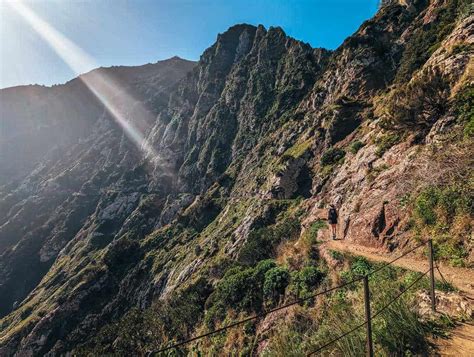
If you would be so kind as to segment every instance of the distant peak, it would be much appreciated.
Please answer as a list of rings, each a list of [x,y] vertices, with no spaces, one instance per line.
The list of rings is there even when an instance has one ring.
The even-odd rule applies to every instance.
[[[194,61],[182,58],[176,55],[167,59],[157,61],[157,63],[164,62],[194,62]]]

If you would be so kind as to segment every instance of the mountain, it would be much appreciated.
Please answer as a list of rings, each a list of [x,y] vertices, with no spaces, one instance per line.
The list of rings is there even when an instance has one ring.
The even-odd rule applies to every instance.
[[[172,340],[180,340],[302,293],[318,284],[333,284],[331,273],[341,269],[327,251],[318,250],[316,242],[324,233],[322,221],[326,204],[336,203],[341,218],[337,234],[348,242],[387,251],[401,250],[428,236],[435,238],[439,258],[453,265],[472,266],[472,215],[473,71],[474,17],[467,1],[386,1],[374,18],[367,21],[335,51],[315,48],[287,36],[282,29],[238,24],[221,34],[196,63],[176,58],[142,66],[102,68],[55,87],[25,86],[0,91],[2,129],[0,166],[0,355],[72,355],[143,354]],[[208,354],[237,350],[255,354],[276,350],[278,340],[270,333],[279,323],[270,319],[248,328],[254,331],[231,334],[199,346]],[[98,78],[108,78],[120,88],[107,102],[91,92],[86,84]],[[145,138],[140,146],[124,128],[134,125]],[[110,105],[126,120],[117,121]],[[258,330],[256,342],[248,340]]]

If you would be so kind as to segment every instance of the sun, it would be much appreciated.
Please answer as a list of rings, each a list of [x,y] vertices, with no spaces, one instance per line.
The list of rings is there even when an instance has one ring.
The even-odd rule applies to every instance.
[[[22,17],[31,27],[71,69],[84,83],[87,87],[100,101],[129,138],[143,153],[145,158],[156,165],[163,166],[165,162],[148,142],[145,135],[136,124],[150,122],[154,119],[154,115],[143,104],[128,93],[122,85],[102,71],[95,71],[87,72],[92,68],[99,67],[92,57],[72,41],[39,16],[26,4],[20,1],[7,2],[10,9]]]

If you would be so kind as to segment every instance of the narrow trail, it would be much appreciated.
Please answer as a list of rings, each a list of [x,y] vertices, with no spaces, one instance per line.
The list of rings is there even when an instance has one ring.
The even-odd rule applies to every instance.
[[[401,254],[384,254],[374,248],[357,245],[345,240],[327,240],[323,242],[322,246],[328,249],[348,253],[355,255],[362,256],[370,260],[378,262],[388,262],[394,259]],[[464,295],[474,300],[474,269],[452,267],[441,264],[438,264],[441,271],[446,280],[451,283],[455,287],[464,293]],[[429,267],[428,259],[423,260],[407,255],[392,264],[396,266],[414,271],[425,272]],[[437,278],[441,278],[436,270]]]
[[[438,352],[440,356],[453,357],[453,356],[460,357],[471,357],[474,353],[474,325],[467,323],[463,323],[451,331],[449,338],[444,340],[439,339],[435,342],[438,348]]]
[[[474,355],[474,325],[471,323],[462,323],[450,331],[448,339],[436,339],[435,343],[437,347],[436,355],[446,357],[470,357]],[[384,254],[373,248],[357,245],[345,240],[325,240],[321,245],[326,249],[349,253],[353,255],[362,256],[372,261],[379,262],[388,262],[394,259],[401,254]],[[445,279],[462,292],[467,297],[474,300],[474,270],[465,268],[457,268],[439,264],[439,267]],[[413,256],[407,255],[392,264],[396,266],[414,271],[425,272],[429,267],[428,259],[422,260]],[[441,278],[436,270],[437,278]]]
[[[459,357],[470,357],[474,355],[474,325],[471,323],[463,323],[451,330],[448,339],[437,339],[435,343],[437,347],[436,355],[446,357],[454,356]],[[358,245],[346,240],[336,240],[326,239],[321,246],[322,248],[364,257],[372,261],[386,263],[398,257],[402,253],[396,254],[385,254],[373,248]],[[441,271],[445,279],[462,292],[467,297],[474,300],[474,270],[463,268],[456,268],[448,266],[442,264],[438,264]],[[423,260],[414,256],[414,254],[410,254],[392,263],[396,266],[414,271],[424,272],[430,267],[427,259]],[[438,272],[436,271],[437,278],[441,278]]]

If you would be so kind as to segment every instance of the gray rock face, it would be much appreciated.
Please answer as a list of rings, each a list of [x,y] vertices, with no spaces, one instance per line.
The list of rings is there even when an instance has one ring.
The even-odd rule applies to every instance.
[[[0,257],[0,316],[10,311],[12,302],[23,299],[35,286],[53,263],[59,252],[81,229],[95,213],[96,236],[105,235],[120,228],[116,222],[126,219],[137,206],[140,198],[138,186],[146,183],[146,171],[140,168],[141,156],[137,149],[127,140],[123,141],[124,135],[97,100],[78,78],[62,86],[46,87],[31,86],[10,88],[0,91],[2,129],[0,140],[2,151],[0,162],[2,176],[0,180]],[[106,72],[136,97],[144,96],[146,103],[155,103],[156,109],[165,102],[172,87],[193,68],[195,63],[178,59],[164,61],[139,67],[122,67],[99,69],[94,72]],[[113,198],[109,191],[123,191],[124,186],[130,193]],[[22,105],[26,101],[30,102],[28,106]],[[149,90],[154,95],[146,95]]]
[[[235,259],[254,228],[274,223],[275,212],[290,199],[301,197],[309,204],[333,201],[341,205],[340,214],[346,218],[340,232],[354,240],[380,246],[392,242],[401,218],[396,201],[401,189],[392,181],[408,173],[417,148],[405,142],[394,145],[380,157],[371,138],[377,134],[377,118],[373,118],[373,101],[393,84],[407,42],[415,29],[421,26],[427,10],[417,2],[408,6],[392,1],[333,52],[314,48],[286,36],[282,29],[237,25],[217,37],[216,43],[206,50],[197,64],[176,58],[143,67],[100,69],[114,75],[154,115],[141,124],[148,144],[160,158],[143,155],[97,102],[91,99],[77,79],[57,88],[19,88],[2,91],[0,97],[8,127],[23,141],[31,140],[31,147],[22,152],[10,137],[1,139],[1,146],[9,145],[8,153],[0,159],[7,166],[18,149],[23,165],[11,167],[0,176],[0,332],[0,355],[59,355],[69,353],[134,307],[145,308],[207,271],[213,254]],[[346,149],[345,161],[322,168],[321,156],[331,145]],[[465,72],[465,54],[457,60],[440,51],[433,56],[458,68],[450,72],[454,78]],[[347,146],[357,133],[365,145],[357,154],[347,151]],[[433,129],[430,141],[449,126],[443,118]],[[468,37],[468,21],[455,29],[459,39]],[[69,124],[73,128],[60,141],[56,136]],[[374,170],[379,175],[374,183],[367,178]],[[134,122],[134,105],[126,114]],[[31,106],[23,107],[24,98],[31,98]]]

